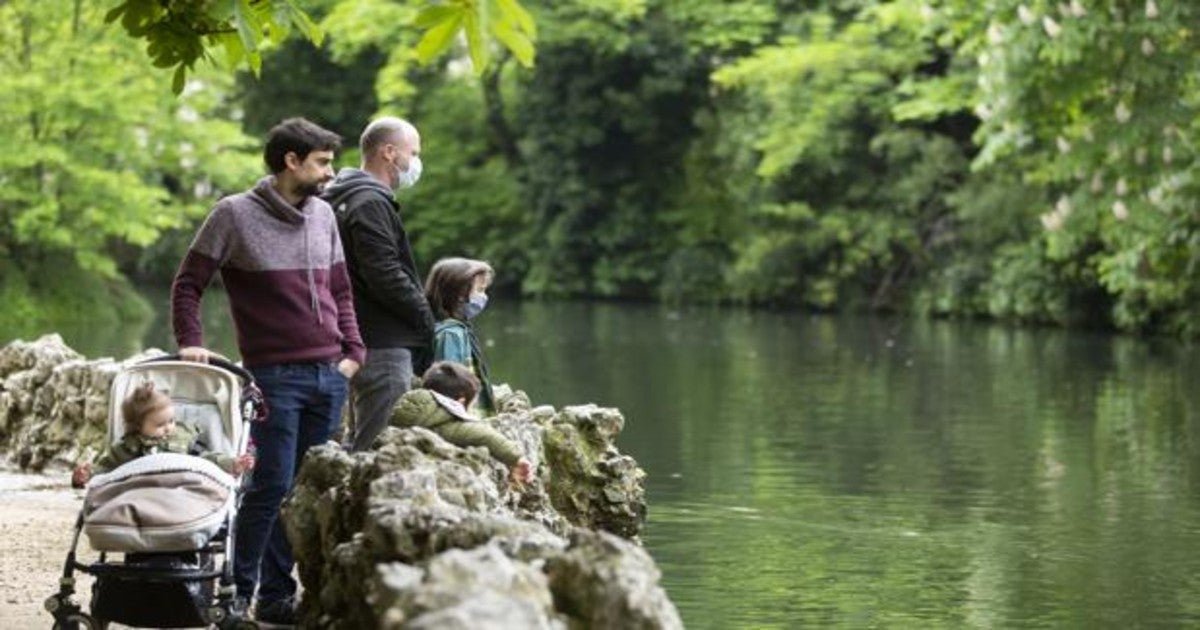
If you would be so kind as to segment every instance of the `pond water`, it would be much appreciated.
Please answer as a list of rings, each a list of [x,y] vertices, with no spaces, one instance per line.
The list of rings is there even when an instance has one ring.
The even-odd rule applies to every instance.
[[[648,473],[649,520],[643,540],[663,572],[662,581],[689,628],[900,627],[938,628],[1179,627],[1200,624],[1200,507],[1200,362],[1195,349],[1170,342],[980,324],[815,316],[755,311],[573,303],[505,303],[501,298],[478,321],[495,376],[528,392],[535,402],[561,405],[590,402],[621,408],[628,422],[619,443]],[[141,346],[171,346],[163,318],[121,333],[63,329],[68,343],[90,355],[127,354]],[[219,301],[210,299],[205,318],[214,347],[233,353],[232,332]]]

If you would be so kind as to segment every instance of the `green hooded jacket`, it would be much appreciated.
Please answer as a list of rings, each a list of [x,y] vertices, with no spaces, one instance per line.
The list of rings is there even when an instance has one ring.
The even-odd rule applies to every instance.
[[[519,447],[484,421],[472,417],[456,402],[427,389],[413,389],[404,394],[393,409],[390,424],[396,427],[421,427],[431,430],[451,443],[461,447],[474,446],[485,446],[494,458],[511,467],[523,456]]]

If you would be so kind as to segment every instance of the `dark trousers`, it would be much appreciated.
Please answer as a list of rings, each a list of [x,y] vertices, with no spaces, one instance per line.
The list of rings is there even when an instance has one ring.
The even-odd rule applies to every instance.
[[[408,390],[413,377],[412,354],[408,348],[369,348],[364,365],[355,375],[351,382],[351,402],[354,420],[354,432],[351,443],[353,451],[367,451],[381,432],[388,426],[392,411],[399,398]]]
[[[251,424],[251,434],[256,450],[256,464],[237,516],[234,558],[234,571],[238,595],[250,599],[254,594],[257,583],[259,601],[272,602],[294,595],[297,585],[291,575],[294,561],[279,514],[282,502],[291,488],[303,457],[310,447],[325,443],[338,427],[348,388],[347,379],[338,372],[335,364],[322,362],[277,365],[249,368],[267,401],[270,413],[265,421]]]

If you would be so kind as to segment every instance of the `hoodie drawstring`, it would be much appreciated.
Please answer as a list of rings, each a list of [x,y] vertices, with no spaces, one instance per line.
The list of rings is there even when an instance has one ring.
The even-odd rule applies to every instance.
[[[316,291],[313,268],[313,264],[310,245],[310,230],[308,226],[308,216],[305,214],[303,224],[307,282],[310,295],[310,302],[312,310],[316,313],[318,324],[321,324],[323,320]]]

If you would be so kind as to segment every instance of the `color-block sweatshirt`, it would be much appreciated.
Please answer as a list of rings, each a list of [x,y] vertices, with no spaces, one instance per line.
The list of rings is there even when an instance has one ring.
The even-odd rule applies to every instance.
[[[298,208],[288,203],[274,187],[274,177],[267,176],[251,190],[220,199],[198,232],[176,275],[172,288],[172,322],[178,346],[203,346],[200,300],[213,275],[219,270],[229,298],[240,353],[246,366],[352,359],[362,364],[366,354],[357,326],[350,283],[334,216],[328,204],[316,197],[307,197]]]

